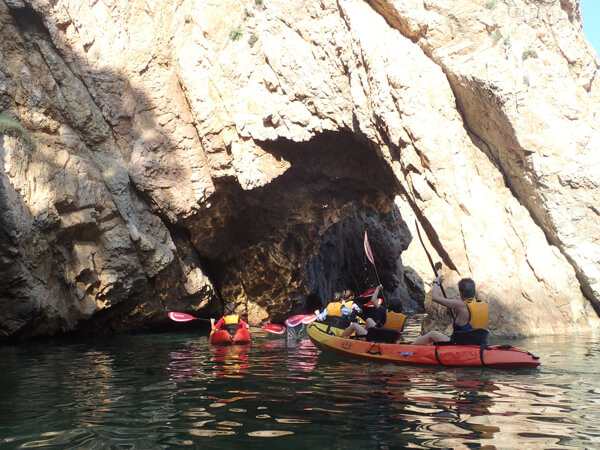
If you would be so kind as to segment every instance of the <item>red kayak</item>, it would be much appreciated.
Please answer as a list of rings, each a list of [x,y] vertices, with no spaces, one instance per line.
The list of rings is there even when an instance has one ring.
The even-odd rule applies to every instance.
[[[537,368],[540,364],[539,358],[526,351],[520,350],[507,345],[418,345],[394,343],[384,343],[339,337],[334,334],[331,326],[313,321],[307,328],[307,334],[316,346],[324,350],[355,359],[362,359],[384,363],[416,365],[465,367],[485,367],[502,369]]]
[[[249,344],[251,341],[251,333],[248,328],[244,328],[238,324],[225,324],[218,329],[212,330],[209,337],[210,344],[221,345],[226,345]]]

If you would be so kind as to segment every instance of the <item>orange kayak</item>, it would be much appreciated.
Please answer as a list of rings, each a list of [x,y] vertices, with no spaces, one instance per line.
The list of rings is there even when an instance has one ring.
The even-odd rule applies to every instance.
[[[333,330],[328,331],[328,325],[316,322],[312,322],[307,328],[307,334],[315,345],[321,349],[347,357],[385,363],[414,365],[466,367],[487,367],[499,369],[537,368],[540,364],[539,358],[525,351],[517,349],[507,345],[481,346],[477,345],[422,345],[379,343],[350,338],[344,338],[331,334]]]
[[[209,337],[209,344],[224,345],[247,344],[251,342],[251,331],[247,328],[243,328],[236,324],[236,326],[229,325],[225,325],[218,329],[212,330]]]

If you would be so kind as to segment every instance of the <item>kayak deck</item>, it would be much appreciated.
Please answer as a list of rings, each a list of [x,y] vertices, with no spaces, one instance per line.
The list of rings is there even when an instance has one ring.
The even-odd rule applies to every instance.
[[[238,328],[232,335],[228,330],[224,329],[217,329],[212,331],[209,337],[210,344],[219,345],[241,345],[250,343],[251,339],[251,335],[250,331],[246,328]]]
[[[344,338],[334,335],[327,325],[314,322],[307,327],[307,334],[315,345],[323,350],[331,352],[347,357],[386,363],[414,365],[465,367],[487,367],[503,369],[537,368],[540,364],[539,358],[525,351],[505,345],[484,346],[474,345],[415,345],[402,343],[396,344],[370,342],[353,338]]]

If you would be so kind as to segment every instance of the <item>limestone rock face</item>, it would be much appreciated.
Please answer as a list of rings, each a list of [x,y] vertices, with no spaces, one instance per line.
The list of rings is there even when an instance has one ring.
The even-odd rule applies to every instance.
[[[593,151],[600,145],[598,58],[583,34],[577,0],[535,1],[423,0],[230,1],[0,0],[0,159],[0,338],[76,332],[94,333],[146,329],[167,325],[166,312],[174,309],[214,318],[229,301],[252,322],[276,319],[305,305],[309,296],[325,302],[335,291],[349,287],[359,291],[381,280],[388,296],[401,299],[407,311],[430,312],[425,329],[447,325],[445,311],[432,305],[427,295],[433,272],[416,235],[416,222],[435,261],[441,260],[448,294],[462,276],[476,279],[479,299],[489,302],[491,331],[517,334],[556,333],[597,326],[600,307],[600,242],[598,152]],[[367,229],[376,258],[376,268],[367,263],[361,246]]]

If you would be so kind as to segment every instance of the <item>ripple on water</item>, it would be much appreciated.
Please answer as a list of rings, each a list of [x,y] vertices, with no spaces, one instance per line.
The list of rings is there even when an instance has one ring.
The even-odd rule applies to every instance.
[[[221,421],[223,422],[218,422],[217,425],[231,427],[239,427],[243,426],[243,424],[238,422],[228,421]]]
[[[273,430],[259,430],[257,431],[250,432],[249,431],[248,436],[255,437],[270,438],[274,437],[278,437],[295,434],[291,431]]]
[[[304,424],[309,423],[312,421],[306,419],[288,418],[276,418],[275,421],[279,423],[296,424]]]
[[[16,448],[45,447],[66,448],[119,447],[154,448],[177,447],[227,448],[258,447],[261,438],[282,438],[277,444],[283,446],[302,437],[302,448],[319,448],[325,435],[330,448],[471,447],[524,448],[570,447],[595,448],[600,435],[600,394],[595,375],[600,369],[600,345],[593,339],[535,339],[513,344],[542,357],[542,369],[531,371],[405,367],[346,360],[321,353],[308,340],[289,344],[284,340],[259,339],[247,348],[212,349],[204,336],[184,335],[138,336],[71,345],[51,343],[0,347],[0,386],[0,447]]]
[[[237,434],[234,431],[222,430],[200,429],[193,429],[188,431],[190,435],[201,437],[208,437],[225,436],[229,436]]]

